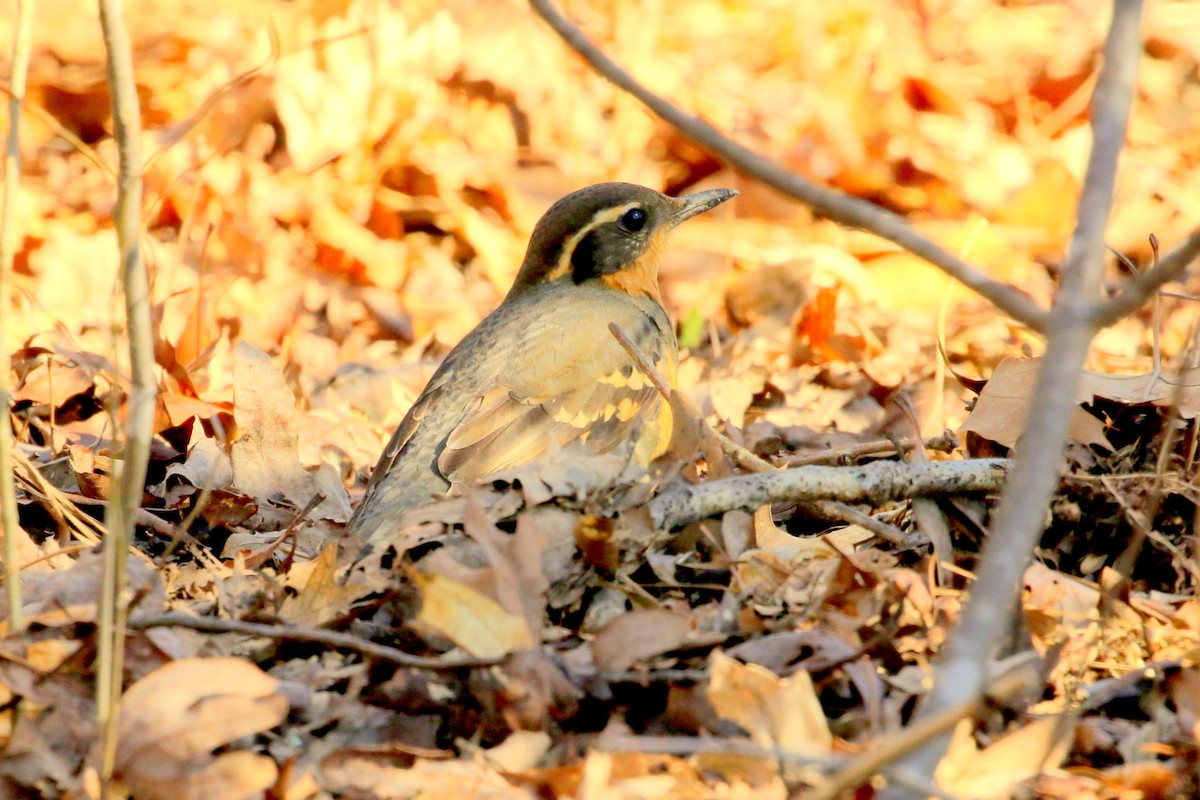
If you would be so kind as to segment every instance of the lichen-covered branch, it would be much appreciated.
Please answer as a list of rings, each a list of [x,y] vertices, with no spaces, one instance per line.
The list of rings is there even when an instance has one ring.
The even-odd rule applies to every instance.
[[[769,502],[803,502],[817,500],[878,504],[896,499],[967,492],[996,492],[1003,486],[1010,462],[1000,459],[980,459],[964,461],[912,464],[897,462],[879,462],[857,467],[810,466],[741,476],[669,489],[650,502],[651,516],[657,528],[672,529],[734,509],[751,511]]]

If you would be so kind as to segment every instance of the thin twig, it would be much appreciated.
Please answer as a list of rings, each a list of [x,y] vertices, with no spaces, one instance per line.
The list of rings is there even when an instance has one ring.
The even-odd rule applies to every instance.
[[[14,451],[16,471],[15,476],[23,485],[25,492],[35,499],[41,499],[45,501],[44,507],[59,526],[60,530],[67,529],[77,538],[92,545],[99,544],[104,530],[102,524],[90,516],[84,513],[73,503],[68,500],[66,494],[49,483],[38,468],[20,451]]]
[[[0,370],[0,529],[3,533],[8,627],[11,632],[21,632],[24,626],[20,585],[19,563],[38,550],[20,524],[16,500],[12,454],[14,445],[11,420],[11,394],[9,384],[7,332],[9,310],[12,306],[11,283],[15,253],[15,232],[13,224],[20,173],[19,125],[25,90],[31,48],[33,7],[29,0],[18,0],[11,59],[12,73],[9,106],[9,127],[4,162],[3,200],[0,209],[0,353],[6,360]]]
[[[907,548],[922,543],[921,537],[907,535],[897,527],[859,510],[846,503],[828,500],[820,500],[805,505],[823,518],[841,521],[861,527],[877,537],[899,547]]]
[[[106,510],[107,538],[105,544],[104,572],[98,609],[99,645],[96,687],[98,720],[101,730],[100,786],[102,799],[111,795],[116,743],[116,723],[122,684],[126,616],[125,573],[128,545],[132,541],[137,510],[141,505],[150,450],[157,390],[150,309],[149,284],[138,241],[142,200],[142,157],[140,111],[133,66],[132,49],[120,0],[100,0],[100,21],[105,44],[108,87],[111,99],[114,136],[118,152],[118,192],[114,217],[119,247],[131,373],[131,388],[127,403],[126,427],[123,457],[115,462],[114,491]]]
[[[981,271],[915,231],[902,217],[872,204],[814,184],[730,139],[708,123],[684,112],[643,86],[586,38],[578,28],[552,6],[551,0],[530,0],[532,7],[566,43],[587,61],[597,73],[636,98],[666,122],[741,171],[784,194],[804,202],[819,213],[837,222],[866,230],[897,244],[934,265],[990,301],[1010,316],[1035,330],[1044,329],[1049,314],[1027,295],[1010,286],[993,280]]]
[[[129,630],[144,630],[152,628],[171,627],[186,628],[207,633],[232,633],[277,640],[312,642],[341,650],[356,652],[368,657],[410,668],[439,671],[492,667],[503,663],[504,658],[463,658],[451,660],[411,655],[400,650],[341,632],[283,624],[270,624],[206,617],[195,617],[180,613],[166,613],[157,615],[135,617],[128,622]]]
[[[1105,246],[1103,237],[1111,209],[1118,154],[1123,146],[1141,47],[1141,0],[1117,0],[1104,49],[1104,60],[1092,106],[1093,143],[1060,293],[1051,316],[1046,352],[1040,368],[1031,407],[1038,411],[1030,416],[1010,482],[1004,492],[977,569],[977,578],[961,617],[943,649],[933,690],[919,710],[918,717],[932,716],[980,696],[988,666],[1017,609],[1022,577],[1044,526],[1045,513],[1057,484],[1083,363],[1094,333],[1094,313],[1099,304]],[[946,751],[950,738],[943,734],[907,758],[903,766],[918,773],[930,774]]]
[[[608,325],[610,332],[627,353],[635,362],[647,379],[649,379],[664,400],[669,401],[672,393],[672,389],[666,380],[651,361],[637,346],[618,324],[614,322]]]
[[[610,323],[609,330],[634,361],[638,367],[651,382],[665,401],[669,403],[672,397],[672,390],[666,380],[646,355],[616,323]],[[776,470],[775,466],[734,441],[708,424],[706,420],[697,415],[696,422],[711,432],[720,444],[723,452],[728,456],[740,467],[750,472],[770,472]]]
[[[898,445],[904,449],[922,444],[926,449],[941,452],[951,452],[960,445],[953,433],[948,431],[940,435],[922,440],[918,439],[903,438],[898,440],[882,439],[865,442],[840,448],[824,450],[785,457],[783,462],[788,466],[799,466],[824,463],[844,463],[857,458],[896,452]]]
[[[1115,295],[1096,309],[1092,315],[1092,323],[1097,329],[1112,325],[1140,308],[1167,283],[1180,279],[1185,271],[1200,255],[1200,229],[1192,233],[1186,240],[1165,256],[1153,267],[1130,281]]]

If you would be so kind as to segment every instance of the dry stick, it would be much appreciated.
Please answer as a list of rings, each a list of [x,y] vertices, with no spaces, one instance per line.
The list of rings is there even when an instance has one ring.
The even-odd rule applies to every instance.
[[[826,519],[841,521],[860,526],[877,537],[903,548],[909,548],[924,541],[919,537],[907,535],[897,527],[859,510],[848,504],[829,500],[820,500],[805,505]]]
[[[912,230],[904,219],[864,201],[813,184],[735,142],[704,121],[685,113],[645,88],[595,46],[572,23],[554,9],[549,0],[529,0],[534,9],[568,45],[584,58],[600,75],[638,99],[669,124],[748,175],[806,204],[833,221],[867,230],[897,244],[933,264],[1033,330],[1043,331],[1051,316],[1026,295],[1004,284],[992,280],[974,267]],[[1200,229],[1152,268],[1131,281],[1103,305],[1094,310],[1093,324],[1100,328],[1109,326],[1138,309],[1164,285],[1178,278],[1200,252]]]
[[[1093,145],[1061,289],[1053,310],[1046,348],[1030,407],[1037,410],[1029,419],[1010,482],[1004,492],[976,572],[977,578],[961,617],[943,649],[933,689],[919,710],[918,718],[932,717],[981,695],[989,661],[1011,625],[1018,602],[1021,580],[1044,526],[1045,514],[1057,484],[1083,364],[1094,333],[1105,248],[1103,236],[1111,208],[1117,161],[1124,139],[1141,45],[1141,0],[1117,0],[1104,49],[1104,60],[1092,107]],[[903,766],[919,774],[930,774],[946,751],[950,738],[943,734],[906,759]]]
[[[49,483],[34,464],[19,451],[14,451],[16,466],[14,476],[23,483],[25,492],[35,499],[41,498],[45,501],[44,508],[54,519],[60,529],[69,528],[75,537],[93,546],[100,543],[103,526],[68,500],[63,492]]]
[[[546,0],[530,0],[532,7],[568,45],[583,57],[600,75],[635,97],[666,122],[741,171],[784,194],[799,200],[830,219],[846,225],[861,228],[895,243],[936,266],[994,304],[1015,319],[1036,330],[1042,330],[1048,322],[1048,313],[1027,295],[1010,286],[993,280],[978,269],[915,231],[903,218],[867,202],[814,184],[730,139],[705,121],[687,114],[644,87],[593,44]]]
[[[856,467],[811,466],[761,474],[743,475],[692,486],[679,486],[668,489],[650,502],[651,518],[657,529],[677,528],[728,510],[739,509],[750,511],[768,502],[802,502],[831,499],[848,503],[876,503],[940,493],[993,492],[1002,489],[1012,462],[1004,459],[975,459],[966,461],[917,464],[882,462]]]
[[[33,10],[31,0],[18,0],[11,59],[12,73],[9,106],[9,127],[4,162],[3,200],[0,209],[0,355],[7,359],[8,350],[6,333],[12,301],[11,292],[12,267],[15,253],[13,224],[20,173],[19,124],[24,95],[30,55]],[[16,500],[13,465],[11,456],[14,445],[10,411],[11,403],[8,362],[0,369],[0,528],[4,541],[4,569],[9,630],[17,633],[24,629],[19,573],[19,562],[38,550],[27,534],[20,526]]]
[[[786,466],[797,466],[830,462],[840,462],[864,456],[888,454],[897,451],[897,443],[901,447],[912,447],[922,445],[928,450],[934,450],[940,452],[951,452],[960,444],[952,432],[947,431],[941,435],[922,440],[915,438],[904,438],[897,440],[881,439],[834,449],[828,449],[806,454],[789,456],[782,460]]]
[[[132,539],[136,515],[143,493],[152,437],[157,387],[154,374],[154,358],[147,275],[141,257],[138,240],[142,195],[142,163],[140,109],[134,77],[131,46],[120,0],[100,0],[100,19],[106,51],[107,82],[111,98],[114,135],[118,151],[118,193],[114,219],[118,236],[131,370],[131,380],[123,458],[117,463],[113,494],[106,510],[105,562],[98,616],[99,646],[97,661],[97,716],[101,729],[102,753],[100,773],[102,799],[110,796],[116,745],[116,722],[122,679],[127,599],[124,595],[127,548]]]
[[[205,617],[195,617],[180,613],[163,613],[165,614],[136,617],[129,621],[128,628],[134,630],[168,627],[184,628],[209,633],[232,633],[278,640],[301,641],[322,644],[333,648],[355,652],[372,658],[410,668],[438,671],[491,667],[503,663],[504,658],[466,658],[451,660],[411,655],[400,650],[341,632],[283,624],[269,624]]]

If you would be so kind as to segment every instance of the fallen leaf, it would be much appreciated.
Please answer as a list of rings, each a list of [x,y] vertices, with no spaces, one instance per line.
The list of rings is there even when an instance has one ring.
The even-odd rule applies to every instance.
[[[290,706],[277,681],[244,659],[232,658],[184,659],[165,665],[133,685],[122,699],[117,726],[117,742],[114,776],[140,799],[230,800],[254,797],[275,783],[279,773],[273,759],[238,749],[213,755],[217,749],[282,723]],[[98,750],[91,755],[93,767],[100,756]]]
[[[491,765],[466,761],[434,761],[420,758],[408,769],[389,763],[388,757],[351,751],[333,753],[321,762],[322,786],[343,796],[386,798],[411,798],[415,800],[535,800],[535,795],[526,789],[511,784]]]
[[[349,504],[340,481],[320,480],[299,464],[296,429],[296,399],[266,353],[243,341],[235,350],[234,381],[234,415],[239,435],[230,448],[234,482],[240,492],[260,500],[269,499],[282,500],[301,509],[322,489],[329,493],[309,516],[343,523],[349,519]]]
[[[829,754],[832,746],[832,736],[809,674],[802,670],[782,679],[757,664],[744,664],[718,650],[710,658],[710,679],[707,698],[720,716],[740,725],[757,744],[765,748],[776,748],[808,756],[821,757]]]
[[[413,580],[422,595],[422,605],[416,621],[431,628],[449,639],[472,655],[484,658],[500,658],[514,651],[532,647],[536,641],[523,616],[509,612],[493,600],[457,581],[438,575],[428,575],[414,571]]]
[[[973,737],[973,723],[968,720],[961,721],[955,731],[948,751],[936,768],[935,779],[942,790],[958,796],[981,798],[1011,797],[1018,784],[1043,772],[1055,769],[1069,752],[1075,726],[1068,720],[1058,717],[1048,717],[1037,720],[1002,737],[986,748],[978,748]]]
[[[691,624],[687,617],[664,609],[639,609],[616,617],[601,629],[591,644],[597,667],[606,672],[622,672],[640,660],[664,653],[678,647],[686,641],[691,630]]]
[[[480,756],[485,762],[507,773],[515,773],[524,772],[535,767],[551,746],[552,740],[546,732],[518,730],[509,735],[501,744],[483,751]]]
[[[286,597],[278,612],[282,619],[295,625],[318,627],[348,611],[353,601],[367,593],[365,587],[352,580],[343,581],[338,569],[337,560],[338,544],[332,543],[325,547],[314,561],[294,564],[287,574],[287,585],[298,589],[297,593]]]
[[[1015,447],[1024,430],[1032,399],[1040,359],[1005,359],[997,367],[980,394],[973,410],[960,428],[960,433],[971,432],[1009,448]],[[1096,445],[1111,450],[1112,446],[1104,435],[1104,423],[1081,408],[1076,408],[1073,413],[1069,435],[1074,440],[1086,445]],[[1085,389],[1081,388],[1079,402],[1090,402],[1094,395],[1086,389],[1087,379],[1085,374]]]

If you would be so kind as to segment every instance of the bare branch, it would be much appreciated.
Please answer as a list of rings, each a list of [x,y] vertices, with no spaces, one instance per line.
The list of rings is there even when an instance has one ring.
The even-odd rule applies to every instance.
[[[809,464],[847,462],[860,457],[896,453],[898,444],[901,449],[922,446],[926,449],[949,453],[959,446],[958,438],[949,430],[940,435],[923,439],[915,438],[904,438],[896,440],[880,439],[839,448],[818,451],[783,457],[783,461],[786,466],[801,466]]]
[[[1112,325],[1141,307],[1162,287],[1168,283],[1180,279],[1189,266],[1200,256],[1200,230],[1196,230],[1186,240],[1165,256],[1152,268],[1134,279],[1095,311],[1091,323],[1098,329]]]
[[[283,624],[272,624],[223,619],[211,617],[195,617],[180,613],[166,613],[157,615],[137,617],[129,621],[130,630],[143,630],[162,627],[180,627],[208,633],[231,633],[277,640],[300,641],[322,644],[331,648],[356,652],[368,657],[409,668],[439,671],[489,667],[503,663],[503,659],[487,658],[464,658],[451,660],[416,656],[394,648],[341,632]]]
[[[115,757],[116,738],[115,727],[122,684],[125,629],[128,599],[125,594],[125,571],[128,549],[144,489],[152,435],[157,387],[155,376],[148,282],[138,243],[142,197],[142,160],[140,111],[134,75],[131,45],[120,0],[100,0],[100,20],[107,54],[106,63],[114,130],[119,157],[117,202],[114,217],[119,247],[131,371],[131,389],[127,404],[125,447],[117,466],[114,491],[105,512],[106,534],[103,578],[98,615],[99,637],[96,689],[97,713],[102,739],[100,777],[103,797],[108,794]]]
[[[30,56],[33,9],[30,0],[18,0],[12,52],[11,92],[9,96],[9,127],[4,163],[3,204],[0,208],[0,353],[9,353],[5,333],[8,328],[8,316],[11,305],[11,282],[15,233],[13,225],[20,174],[19,126]],[[11,397],[8,383],[9,371],[6,364],[0,370],[0,529],[3,533],[6,591],[9,631],[23,631],[22,605],[19,570],[21,563],[28,560],[38,552],[28,535],[20,526],[16,500],[12,454],[14,446],[10,411]]]
[[[1042,330],[1047,322],[1047,312],[1028,296],[1012,287],[994,280],[975,267],[950,253],[934,242],[918,233],[900,216],[867,202],[817,185],[791,172],[732,140],[703,120],[689,115],[644,87],[593,44],[568,20],[551,6],[551,0],[530,0],[532,7],[572,49],[578,53],[603,77],[637,98],[663,120],[745,173],[784,194],[804,202],[819,213],[841,224],[861,228],[895,243],[939,268],[1017,320],[1035,330]]]
[[[1093,100],[1093,143],[1061,291],[1051,315],[1046,352],[1030,406],[1038,411],[1030,416],[1012,476],[1004,492],[976,572],[978,576],[960,620],[944,648],[934,687],[918,715],[926,719],[979,696],[983,688],[988,665],[1013,622],[1023,575],[1042,532],[1047,508],[1057,484],[1082,367],[1094,332],[1093,311],[1099,304],[1104,251],[1104,233],[1110,213],[1118,156],[1123,145],[1141,46],[1141,0],[1117,0],[1104,50],[1104,63]],[[931,741],[904,762],[908,769],[929,775],[945,752],[949,739],[945,734]]]
[[[897,527],[859,510],[849,504],[826,500],[819,500],[806,505],[808,509],[824,518],[860,526],[875,536],[899,547],[910,547],[922,543],[923,539],[919,536],[909,536]]]

